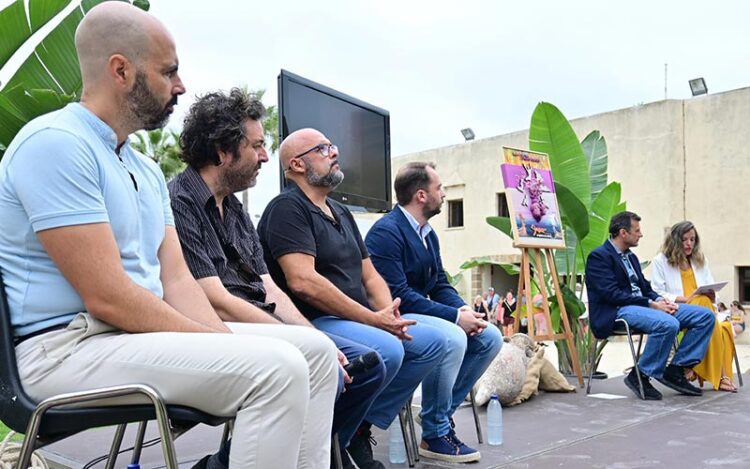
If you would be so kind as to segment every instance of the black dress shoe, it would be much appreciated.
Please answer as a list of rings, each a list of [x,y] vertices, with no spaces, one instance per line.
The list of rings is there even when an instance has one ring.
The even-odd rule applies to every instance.
[[[680,366],[670,364],[670,365],[666,367],[663,377],[657,379],[660,383],[684,395],[695,396],[701,396],[703,393],[701,389],[689,383],[684,374],[684,368]]]
[[[374,459],[373,454],[372,445],[377,444],[372,436],[369,426],[359,428],[353,437],[347,449],[354,463],[361,469],[385,469],[385,467],[381,462]]]
[[[643,385],[644,397],[641,396],[636,369],[634,367],[629,374],[625,377],[624,381],[628,388],[632,390],[636,395],[639,398],[647,400],[662,400],[662,394],[651,385],[649,377],[641,372],[641,381]]]

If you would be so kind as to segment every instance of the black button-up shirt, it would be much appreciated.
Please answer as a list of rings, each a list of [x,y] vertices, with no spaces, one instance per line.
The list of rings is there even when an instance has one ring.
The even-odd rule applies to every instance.
[[[223,203],[223,220],[220,215],[214,197],[208,187],[195,169],[188,167],[185,171],[176,177],[168,184],[175,223],[187,265],[196,279],[217,276],[229,292],[267,311],[272,310],[265,302],[266,292],[260,275],[268,273],[258,235],[248,215],[244,210],[240,201],[233,195],[225,197]],[[249,266],[251,273],[240,273],[240,261]],[[233,247],[240,259],[231,253]]]
[[[275,283],[291,297],[300,311],[310,320],[329,314],[316,308],[296,297],[288,288],[284,274],[276,259],[291,253],[303,253],[315,257],[315,270],[330,281],[347,296],[368,308],[370,307],[362,280],[362,260],[368,258],[369,254],[352,215],[345,206],[329,198],[327,203],[335,218],[330,217],[314,204],[295,183],[289,181],[285,190],[268,204],[259,223],[258,231],[269,271]]]

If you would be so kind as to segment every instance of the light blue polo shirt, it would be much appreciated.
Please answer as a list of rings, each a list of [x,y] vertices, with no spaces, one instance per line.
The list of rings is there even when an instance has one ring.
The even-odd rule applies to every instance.
[[[24,335],[59,324],[67,323],[79,312],[86,311],[82,299],[60,272],[37,238],[36,232],[59,227],[95,223],[108,223],[114,235],[125,271],[134,282],[161,298],[163,294],[157,253],[164,237],[165,225],[174,225],[166,184],[157,164],[132,149],[126,141],[118,156],[115,152],[117,136],[108,125],[80,104],[74,103],[62,109],[35,119],[21,130],[10,145],[0,164],[0,264],[10,307],[11,319],[16,335]],[[78,246],[85,251],[87,246]]]

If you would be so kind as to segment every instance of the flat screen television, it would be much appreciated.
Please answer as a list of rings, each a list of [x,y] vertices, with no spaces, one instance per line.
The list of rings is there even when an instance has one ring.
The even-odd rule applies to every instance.
[[[343,181],[331,195],[336,200],[353,207],[361,207],[369,211],[380,212],[389,211],[392,207],[391,184],[389,115],[387,111],[282,69],[278,79],[279,115],[279,133],[281,140],[298,129],[313,128],[322,132],[339,150],[339,165],[345,176]],[[281,185],[283,189],[285,182],[282,169]]]

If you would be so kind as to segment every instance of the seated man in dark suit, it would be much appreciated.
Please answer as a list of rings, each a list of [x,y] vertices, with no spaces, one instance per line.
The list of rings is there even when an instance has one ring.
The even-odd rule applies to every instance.
[[[445,196],[434,163],[412,162],[400,169],[394,183],[398,205],[372,227],[366,237],[366,244],[376,269],[388,284],[392,294],[400,298],[403,311],[420,315],[419,324],[429,324],[444,332],[450,345],[444,358],[422,382],[422,442],[419,449],[421,455],[451,462],[468,462],[479,453],[460,442],[452,428],[452,415],[501,348],[502,338],[499,329],[480,319],[483,314],[474,312],[448,282],[442,264],[438,239],[427,220],[439,213]],[[462,449],[458,452],[452,451],[451,445]]]
[[[700,362],[704,355],[715,323],[713,315],[708,309],[690,304],[677,304],[657,295],[643,276],[638,259],[630,249],[637,246],[641,237],[640,222],[641,218],[634,213],[625,211],[614,215],[609,226],[610,238],[589,254],[586,269],[586,281],[589,303],[590,324],[595,337],[604,338],[610,336],[617,318],[625,319],[631,327],[641,330],[648,334],[648,339],[639,363],[646,400],[659,400],[663,395],[650,384],[649,378],[653,377],[666,386],[686,395],[697,396],[703,394],[700,389],[690,384],[685,378],[684,369]],[[680,329],[688,329],[670,365],[666,366],[670,350]],[[640,398],[635,367],[625,379],[625,384]]]

